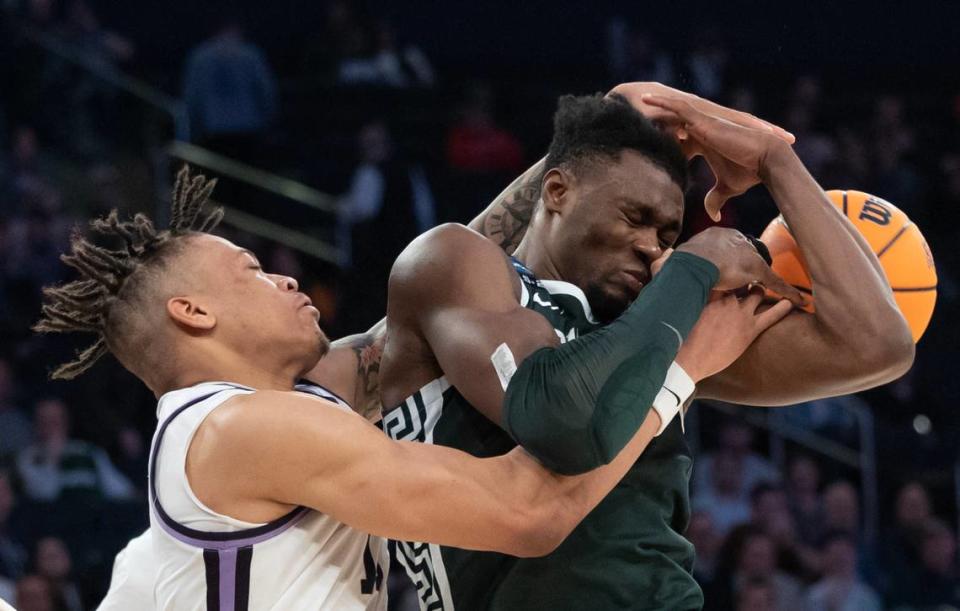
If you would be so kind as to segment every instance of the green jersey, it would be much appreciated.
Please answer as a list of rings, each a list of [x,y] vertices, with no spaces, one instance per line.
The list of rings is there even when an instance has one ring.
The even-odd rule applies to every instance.
[[[513,611],[538,609],[567,610],[662,609],[678,610],[699,609],[704,604],[701,590],[692,577],[694,548],[682,535],[690,518],[689,483],[692,461],[679,417],[652,441],[624,478],[553,553],[541,558],[523,559],[496,553],[470,551],[420,543],[398,542],[397,557],[417,586],[423,611],[481,610]],[[443,378],[432,381],[384,416],[384,428],[392,438],[452,446],[478,457],[502,456],[516,445],[509,435],[471,406],[457,390]],[[598,328],[582,290],[568,282],[537,280],[530,271],[517,262],[513,263],[521,279],[521,304],[545,316],[564,343]]]

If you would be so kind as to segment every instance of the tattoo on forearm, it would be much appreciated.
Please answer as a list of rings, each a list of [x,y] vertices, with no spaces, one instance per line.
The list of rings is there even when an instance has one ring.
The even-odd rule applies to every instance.
[[[523,237],[530,223],[534,209],[540,197],[540,181],[543,163],[540,161],[515,180],[498,196],[487,210],[480,230],[484,235],[495,242],[505,251],[510,254],[516,249]]]
[[[385,334],[364,333],[356,336],[348,342],[357,357],[357,371],[354,410],[368,420],[378,420],[381,412],[379,373],[385,338]]]

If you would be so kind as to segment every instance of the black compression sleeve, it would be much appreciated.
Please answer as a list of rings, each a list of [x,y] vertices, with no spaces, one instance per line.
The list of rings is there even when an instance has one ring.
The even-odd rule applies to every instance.
[[[611,461],[634,435],[646,416],[682,341],[696,322],[718,277],[718,268],[704,259],[684,252],[674,252],[657,276],[641,293],[635,302],[614,322],[594,332],[555,348],[544,348],[527,357],[519,366],[508,385],[503,404],[505,428],[515,440],[550,469],[562,474],[583,473]]]

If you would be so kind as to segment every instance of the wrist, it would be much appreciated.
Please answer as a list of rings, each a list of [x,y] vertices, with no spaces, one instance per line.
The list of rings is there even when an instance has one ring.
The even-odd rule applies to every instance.
[[[707,376],[697,365],[697,359],[687,353],[684,346],[679,351],[675,359],[675,364],[681,368],[692,381],[695,385]]]
[[[769,144],[760,160],[758,167],[758,175],[763,183],[766,184],[774,177],[777,172],[782,170],[799,161],[798,157],[790,144],[779,138],[771,135],[769,138]]]

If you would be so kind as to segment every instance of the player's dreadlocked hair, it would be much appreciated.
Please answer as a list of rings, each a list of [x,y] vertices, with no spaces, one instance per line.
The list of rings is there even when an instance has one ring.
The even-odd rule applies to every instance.
[[[159,231],[146,215],[138,213],[131,220],[121,221],[115,208],[106,217],[91,221],[90,228],[93,233],[123,241],[121,248],[114,250],[97,245],[77,229],[71,237],[70,254],[61,255],[61,260],[78,271],[82,278],[62,285],[44,288],[44,301],[41,320],[33,327],[34,331],[45,333],[87,332],[97,335],[94,343],[77,354],[76,359],[57,368],[51,376],[55,379],[73,379],[88,369],[111,348],[115,335],[122,332],[124,313],[116,310],[131,310],[120,306],[136,301],[139,286],[145,282],[141,270],[162,265],[178,248],[179,237],[212,230],[223,218],[223,208],[203,211],[217,182],[200,174],[192,175],[186,164],[177,174],[172,197],[172,214],[169,228]]]

